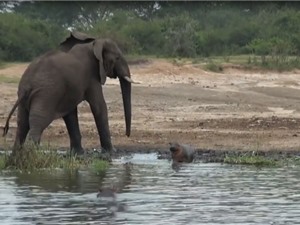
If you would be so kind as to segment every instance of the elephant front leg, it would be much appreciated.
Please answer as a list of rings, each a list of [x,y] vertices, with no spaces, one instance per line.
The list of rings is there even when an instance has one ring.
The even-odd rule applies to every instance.
[[[115,151],[111,141],[111,137],[109,128],[108,117],[107,108],[106,103],[103,96],[102,89],[97,86],[97,88],[96,88],[87,95],[87,101],[89,102],[95,121],[100,139],[101,146],[105,152],[111,153],[111,152]]]
[[[111,141],[111,137],[109,128],[108,119],[107,108],[105,102],[102,105],[101,110],[100,108],[91,106],[91,109],[95,119],[95,121],[100,139],[101,146],[105,152],[109,152],[110,153],[115,150],[114,149]]]
[[[81,135],[78,120],[78,115],[77,106],[75,109],[65,116],[63,118],[67,128],[70,140],[70,146],[71,152],[76,154],[79,155],[84,153],[81,142]]]

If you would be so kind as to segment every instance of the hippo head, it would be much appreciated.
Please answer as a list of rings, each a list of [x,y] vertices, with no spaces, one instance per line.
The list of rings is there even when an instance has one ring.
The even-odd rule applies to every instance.
[[[176,142],[170,142],[172,143],[168,143],[170,144],[170,148],[171,154],[173,161],[180,162],[181,162],[185,161],[186,155],[185,155],[181,145]]]
[[[176,142],[171,142],[169,143],[170,147],[170,150],[172,153],[178,151],[180,149],[180,145]]]

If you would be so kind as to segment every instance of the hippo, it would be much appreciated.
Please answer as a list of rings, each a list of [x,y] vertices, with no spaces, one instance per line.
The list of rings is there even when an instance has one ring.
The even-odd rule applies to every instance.
[[[116,189],[112,188],[100,188],[97,195],[97,198],[112,198],[114,201],[116,198]]]
[[[190,163],[193,161],[194,157],[195,149],[192,147],[188,145],[184,144],[180,144],[176,142],[170,142],[170,148],[172,159],[174,163],[179,163],[183,162]]]
[[[100,188],[97,194],[97,198],[101,198],[102,200],[106,199],[107,201],[105,202],[108,209],[113,213],[119,212],[123,212],[127,210],[127,205],[123,203],[118,203],[116,197],[117,197],[116,194],[118,191],[117,189],[113,188]]]

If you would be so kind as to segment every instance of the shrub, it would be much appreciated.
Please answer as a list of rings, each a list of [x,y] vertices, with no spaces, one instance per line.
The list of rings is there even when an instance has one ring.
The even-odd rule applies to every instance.
[[[0,60],[11,61],[28,61],[41,54],[48,50],[58,46],[59,42],[63,40],[63,29],[55,25],[50,24],[44,21],[34,20],[26,18],[25,16],[14,13],[0,13],[0,56]]]

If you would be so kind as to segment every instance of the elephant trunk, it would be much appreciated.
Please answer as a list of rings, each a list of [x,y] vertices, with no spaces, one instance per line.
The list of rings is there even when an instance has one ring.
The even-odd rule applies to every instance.
[[[126,80],[126,79],[119,77],[122,94],[123,102],[125,118],[126,130],[126,136],[130,137],[131,127],[131,83]]]

